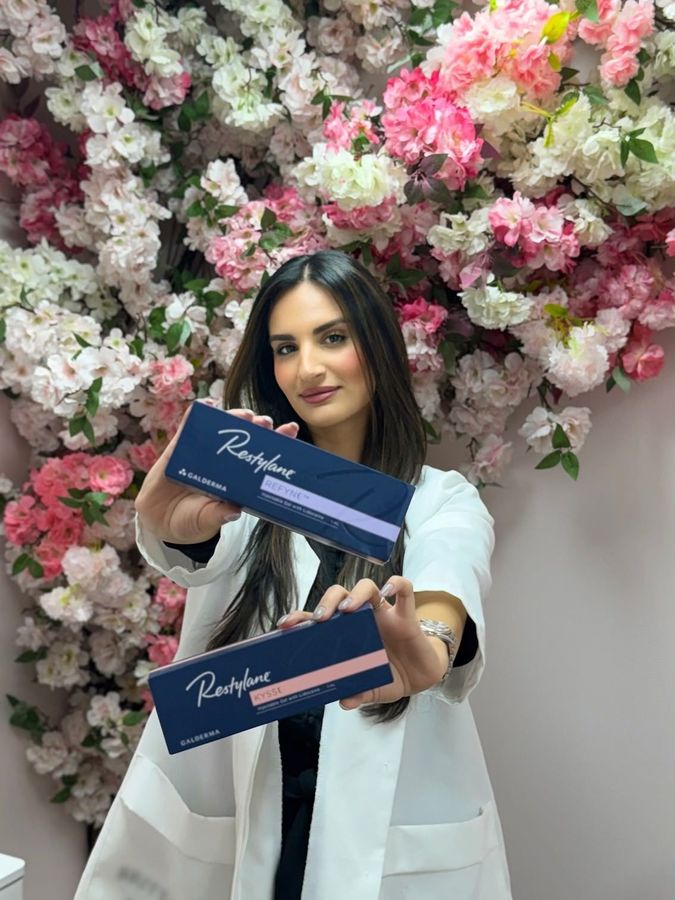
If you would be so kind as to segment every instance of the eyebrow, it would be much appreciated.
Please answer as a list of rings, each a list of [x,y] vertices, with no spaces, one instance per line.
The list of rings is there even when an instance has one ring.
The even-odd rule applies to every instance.
[[[343,318],[339,318],[319,326],[312,331],[312,334],[318,334],[338,324],[346,324],[346,320]],[[294,340],[294,336],[290,334],[276,334],[269,337],[270,342],[282,340]]]

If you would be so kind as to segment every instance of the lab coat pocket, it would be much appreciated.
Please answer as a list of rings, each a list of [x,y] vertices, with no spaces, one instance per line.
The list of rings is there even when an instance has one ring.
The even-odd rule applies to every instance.
[[[423,897],[427,900],[447,900],[451,896],[457,900],[510,900],[510,890],[505,882],[494,801],[490,801],[481,807],[478,815],[466,821],[436,824],[391,826],[388,830],[381,889],[379,900],[408,900],[415,897]]]
[[[230,896],[235,852],[235,817],[208,817],[192,813],[164,771],[147,757],[135,754],[121,790],[107,817],[75,899],[98,900],[183,900],[187,897],[202,900],[218,897],[224,900]]]

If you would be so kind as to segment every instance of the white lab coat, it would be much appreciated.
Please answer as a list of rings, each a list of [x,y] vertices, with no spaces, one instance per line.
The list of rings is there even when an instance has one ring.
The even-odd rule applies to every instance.
[[[479,648],[474,661],[453,671],[446,681],[412,697],[406,713],[393,723],[377,724],[357,711],[344,711],[337,702],[326,705],[322,727],[317,782],[302,900],[512,900],[502,830],[480,742],[467,697],[478,682],[485,663],[485,628],[482,601],[490,587],[489,563],[494,543],[493,521],[474,487],[456,471],[444,472],[425,465],[406,518],[410,531],[402,571],[417,591],[444,590],[460,598],[476,626]],[[167,752],[157,718],[153,712],[82,877],[74,900],[270,900],[281,843],[282,775],[276,721],[172,756]],[[225,526],[212,559],[200,569],[178,551],[168,549],[153,535],[138,528],[138,545],[147,560],[177,583],[190,589],[177,659],[203,651],[209,631],[238,590],[244,574],[234,575],[233,564],[258,520],[247,514]],[[319,562],[305,537],[292,534],[293,563],[303,607],[314,581]]]

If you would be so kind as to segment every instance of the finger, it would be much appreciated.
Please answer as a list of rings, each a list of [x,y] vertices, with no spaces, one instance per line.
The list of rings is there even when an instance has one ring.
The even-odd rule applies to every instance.
[[[378,605],[381,597],[380,589],[376,583],[370,579],[360,579],[349,593],[338,603],[337,608],[340,612],[352,612],[369,603],[374,607]]]
[[[339,585],[333,585],[326,590],[321,598],[314,611],[313,616],[315,620],[327,621],[336,611],[349,592],[343,587]]]
[[[386,584],[382,586],[379,596],[385,596],[393,603],[387,604],[383,604],[383,608],[387,605],[391,611],[406,618],[416,617],[416,605],[413,585],[411,581],[403,576],[393,575],[388,579]]]
[[[280,426],[276,429],[277,433],[293,438],[297,437],[300,429],[300,425],[296,422],[290,422],[292,423],[287,423]]]
[[[279,619],[276,624],[278,629],[286,629],[294,626],[306,621],[315,621],[312,612],[301,610],[294,610]]]

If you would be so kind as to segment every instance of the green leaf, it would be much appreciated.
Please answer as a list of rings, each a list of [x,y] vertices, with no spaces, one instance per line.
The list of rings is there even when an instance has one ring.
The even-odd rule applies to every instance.
[[[44,570],[41,564],[36,560],[30,557],[28,564],[28,568],[29,572],[33,578],[41,578],[44,574]]]
[[[453,342],[445,340],[441,343],[439,347],[444,363],[446,371],[449,375],[454,375],[456,368],[458,353],[458,348]]]
[[[563,37],[568,27],[571,17],[571,13],[565,12],[557,12],[550,17],[544,25],[542,29],[541,36],[547,43],[554,43]]]
[[[624,89],[624,93],[637,105],[639,105],[641,101],[641,92],[637,81],[634,77],[628,83]]]
[[[85,407],[88,415],[92,417],[96,415],[99,407],[99,396],[102,385],[102,379],[100,376],[91,384],[87,392],[87,397]]]
[[[631,152],[640,160],[646,162],[657,165],[658,161],[653,145],[649,141],[636,138],[629,138],[628,145]]]
[[[86,500],[97,505],[103,505],[107,502],[109,498],[109,494],[107,492],[99,491],[89,491],[86,496]]]
[[[66,801],[70,798],[72,791],[71,786],[67,786],[58,791],[53,797],[49,798],[51,803],[62,803]]]
[[[208,94],[205,90],[194,102],[193,108],[194,110],[194,118],[201,119],[207,118],[209,115],[209,99]]]
[[[94,70],[91,65],[83,65],[75,67],[75,73],[80,80],[87,82],[95,80],[99,77]]]
[[[562,466],[565,471],[573,480],[577,480],[579,473],[579,464],[578,457],[571,451],[562,454],[561,461]]]
[[[11,572],[12,576],[16,576],[21,572],[28,567],[28,562],[30,558],[29,554],[25,553],[21,553],[13,562]]]
[[[554,449],[562,449],[571,447],[569,439],[562,426],[558,423],[555,428],[552,440],[552,445]]]
[[[206,212],[200,200],[194,200],[186,210],[186,216],[191,217],[203,217]]]
[[[142,710],[140,711],[131,711],[125,714],[122,720],[123,725],[130,727],[134,726],[144,721],[148,714]]]
[[[643,65],[649,62],[651,58],[646,48],[642,47],[637,55],[637,60]]]
[[[559,57],[555,53],[551,52],[548,57],[548,62],[550,66],[554,71],[559,72],[561,68],[561,62]]]
[[[101,734],[94,730],[89,732],[81,742],[81,746],[86,747],[96,747],[100,745],[102,739]]]
[[[584,94],[587,96],[591,104],[605,107],[609,106],[609,102],[598,87],[594,85],[586,85],[583,89]]]
[[[568,314],[568,310],[564,307],[560,305],[556,304],[545,304],[542,311],[552,318],[566,318]]]
[[[277,219],[276,215],[272,209],[266,207],[261,218],[261,228],[264,232],[269,229],[276,223]]]
[[[561,460],[561,450],[556,450],[544,457],[535,467],[537,469],[546,469],[551,468],[559,464]]]
[[[488,199],[488,195],[484,188],[480,184],[474,183],[468,183],[466,186],[462,194],[462,200],[467,199]]]
[[[583,16],[593,23],[598,24],[599,22],[599,17],[597,4],[597,0],[576,0],[575,6],[577,11]]]
[[[184,106],[180,112],[178,116],[178,126],[181,131],[185,132],[189,132],[192,126],[192,122],[190,116]]]
[[[432,10],[432,23],[435,28],[447,23],[451,20],[453,11],[455,7],[453,0],[436,0],[436,1]]]
[[[560,69],[561,81],[563,82],[568,81],[579,73],[579,70],[573,68],[567,67],[563,67]]]
[[[81,509],[83,505],[83,501],[65,497],[58,497],[59,501],[64,505],[70,508],[77,509]]]
[[[0,343],[4,342],[6,335],[6,319],[0,319]]]
[[[140,359],[142,359],[144,354],[143,353],[144,343],[140,336],[136,336],[129,344],[130,352],[137,356]]]
[[[92,445],[95,444],[95,434],[92,426],[89,420],[85,418],[83,421],[82,429],[81,429],[85,436],[89,441]]]
[[[440,436],[433,427],[430,422],[423,418],[423,423],[425,431],[430,438],[433,443],[440,443]]]
[[[47,648],[40,648],[38,651],[26,650],[13,660],[17,663],[33,663],[45,658],[47,655]]]
[[[213,216],[218,220],[230,217],[237,213],[240,208],[237,206],[224,204],[220,204],[213,210]]]
[[[184,318],[177,322],[171,325],[166,334],[166,345],[169,353],[174,353],[182,346],[186,344],[192,333],[190,324],[188,320]]]
[[[82,348],[91,347],[92,345],[87,341],[79,335],[76,333],[74,333],[74,336],[77,342]]]
[[[12,703],[13,707],[13,711],[9,720],[12,726],[25,730],[35,735],[40,735],[47,731],[48,729],[43,716],[35,706],[31,706],[21,700],[17,703]]]
[[[189,281],[185,282],[184,287],[186,290],[194,292],[199,292],[209,284],[210,279],[202,278],[200,279],[193,279]]]
[[[621,142],[620,149],[620,159],[622,167],[625,167],[630,152],[629,147],[629,143],[627,138],[623,138]]]
[[[625,393],[629,392],[631,388],[631,381],[620,365],[617,365],[613,370],[611,374],[611,378],[616,385]]]

